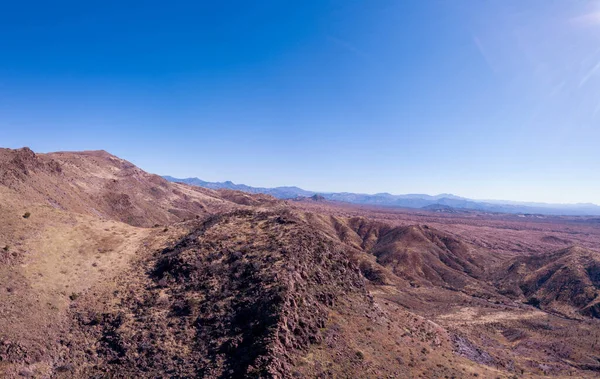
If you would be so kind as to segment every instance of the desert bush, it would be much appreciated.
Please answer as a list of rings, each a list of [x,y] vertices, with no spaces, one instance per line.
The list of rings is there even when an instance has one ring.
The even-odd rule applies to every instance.
[[[364,261],[361,262],[359,267],[361,272],[365,278],[374,283],[383,285],[387,283],[386,277],[383,271],[372,266],[370,263]]]
[[[3,249],[5,252],[8,252],[10,247],[8,246],[10,245],[5,245]]]
[[[526,302],[526,304],[539,308],[540,308],[541,302],[540,300],[535,297],[530,297]]]
[[[23,216],[23,218],[27,219],[28,218],[32,215],[31,214],[30,212],[26,212]]]

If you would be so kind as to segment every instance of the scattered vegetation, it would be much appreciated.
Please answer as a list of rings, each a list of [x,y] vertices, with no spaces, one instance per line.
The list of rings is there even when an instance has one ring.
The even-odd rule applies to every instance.
[[[23,218],[28,219],[31,215],[31,213],[29,212],[25,212],[23,216]]]

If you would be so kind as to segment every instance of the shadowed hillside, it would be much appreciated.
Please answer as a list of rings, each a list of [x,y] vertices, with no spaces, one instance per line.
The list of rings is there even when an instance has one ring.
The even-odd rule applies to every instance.
[[[507,267],[507,273],[500,278],[501,288],[510,295],[526,299],[529,304],[545,309],[554,310],[572,316],[574,312],[593,317],[600,317],[600,253],[577,247],[572,247],[559,251],[531,256],[519,257]]]

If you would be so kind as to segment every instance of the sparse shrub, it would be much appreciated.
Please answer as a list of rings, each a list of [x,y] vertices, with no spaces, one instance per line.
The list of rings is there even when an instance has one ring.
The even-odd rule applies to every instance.
[[[364,358],[364,353],[362,351],[358,350],[357,352],[356,350],[356,356],[358,359],[363,360]]]
[[[10,248],[9,245],[5,245],[3,249],[5,252],[8,252]]]
[[[192,298],[191,299],[187,299],[187,304],[190,309],[193,310],[197,309],[200,305],[201,304],[201,300],[200,299]]]
[[[526,304],[533,306],[537,308],[540,308],[540,304],[541,304],[540,300],[535,297],[530,297],[526,302]]]
[[[169,230],[168,227],[165,227],[163,230],[163,232],[167,232]]]
[[[25,214],[24,212],[23,218],[28,219],[31,215],[31,213],[30,212],[26,212]]]
[[[360,270],[364,277],[370,281],[376,284],[386,284],[387,280],[386,281],[385,273],[381,270],[375,268],[369,263],[364,261],[360,263]]]
[[[70,295],[69,296],[70,300],[75,301],[80,295],[77,293],[74,292]]]
[[[56,372],[60,373],[64,373],[74,371],[74,366],[69,364],[67,365],[58,366],[56,369]]]

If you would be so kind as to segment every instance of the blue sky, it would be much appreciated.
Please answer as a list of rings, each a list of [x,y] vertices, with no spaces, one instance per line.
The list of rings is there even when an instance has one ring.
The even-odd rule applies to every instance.
[[[451,193],[474,198],[558,202],[600,202],[600,1],[497,0],[409,1],[176,1],[59,1],[5,1],[0,4],[0,147],[29,146],[36,151],[103,149],[131,161],[150,172],[215,181],[228,180],[258,186],[294,185],[320,191],[415,193]]]

